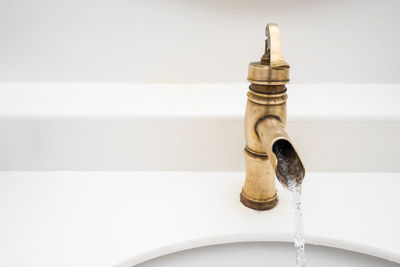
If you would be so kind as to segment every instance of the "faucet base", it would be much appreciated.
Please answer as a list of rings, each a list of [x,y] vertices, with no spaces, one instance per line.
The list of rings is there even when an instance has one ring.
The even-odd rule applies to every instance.
[[[245,206],[255,210],[267,210],[271,209],[277,205],[278,201],[277,195],[275,192],[275,195],[269,199],[264,201],[257,201],[251,200],[245,196],[245,195],[242,191],[240,195],[240,200]]]
[[[240,197],[241,202],[246,206],[252,209],[259,210],[267,210],[276,206],[278,200],[275,185],[276,176],[273,168],[267,155],[256,153],[247,147],[244,149],[246,164],[246,176]]]

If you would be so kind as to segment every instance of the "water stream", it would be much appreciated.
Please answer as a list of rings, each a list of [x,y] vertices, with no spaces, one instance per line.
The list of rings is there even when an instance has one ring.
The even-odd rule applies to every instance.
[[[303,221],[302,213],[301,200],[301,188],[295,180],[289,180],[286,189],[289,195],[289,197],[292,207],[294,215],[294,227],[295,233],[294,244],[296,251],[296,267],[306,267],[305,250],[305,241]]]
[[[304,167],[301,162],[301,161],[293,147],[288,140],[277,140],[273,146],[273,152],[275,153],[277,160],[277,179],[283,184],[287,191],[291,202],[294,215],[294,222],[295,238],[294,243],[296,251],[296,263],[297,267],[306,267],[305,254],[305,240],[302,214],[301,199],[301,183],[305,174]]]

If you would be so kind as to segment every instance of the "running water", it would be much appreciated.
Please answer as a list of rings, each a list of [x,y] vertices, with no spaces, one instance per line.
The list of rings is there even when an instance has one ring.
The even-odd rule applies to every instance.
[[[306,267],[305,258],[305,243],[303,221],[301,203],[301,190],[300,186],[305,174],[304,167],[296,152],[288,140],[277,140],[273,146],[273,152],[275,153],[277,160],[277,172],[276,172],[278,180],[284,185],[288,192],[294,214],[295,238],[294,244],[296,251],[296,263],[297,267]]]
[[[289,195],[289,198],[291,202],[294,215],[294,223],[295,237],[294,244],[296,251],[296,267],[306,267],[305,252],[305,243],[304,230],[302,214],[301,199],[301,191],[300,187],[296,181],[297,180],[288,180],[287,186],[286,188]]]

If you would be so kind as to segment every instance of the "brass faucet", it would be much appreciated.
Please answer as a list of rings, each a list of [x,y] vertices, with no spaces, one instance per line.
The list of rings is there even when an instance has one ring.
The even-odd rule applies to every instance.
[[[265,210],[273,208],[278,201],[275,185],[275,176],[284,186],[288,186],[291,181],[301,185],[305,172],[304,167],[285,130],[286,120],[286,111],[287,89],[285,84],[289,82],[289,66],[282,56],[280,40],[280,33],[277,24],[268,24],[266,30],[265,52],[260,62],[253,62],[249,64],[248,80],[251,84],[249,88],[245,117],[245,129],[246,145],[245,149],[246,169],[246,179],[240,197],[241,202],[248,207],[257,210]]]

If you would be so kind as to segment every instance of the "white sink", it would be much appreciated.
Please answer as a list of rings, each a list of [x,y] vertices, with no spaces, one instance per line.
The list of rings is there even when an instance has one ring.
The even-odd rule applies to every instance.
[[[278,186],[279,203],[275,208],[267,212],[258,212],[244,207],[238,199],[245,173],[238,172],[68,172],[0,172],[0,266],[15,267],[30,266],[39,267],[88,267],[131,267],[140,264],[144,266],[222,266],[294,266],[293,227],[290,206],[282,188]],[[398,245],[400,218],[398,211],[400,197],[397,193],[400,179],[400,173],[359,174],[355,173],[309,173],[303,184],[303,196],[304,220],[308,266],[328,266],[333,263],[337,266],[397,266],[373,256],[400,264],[400,254]],[[370,196],[375,193],[382,197],[370,202]],[[362,190],[358,190],[362,181]],[[149,197],[148,191],[155,197]]]
[[[236,243],[208,246],[186,250],[162,256],[137,265],[141,267],[170,267],[168,266],[178,267],[182,266],[201,267],[205,266],[234,267],[250,266],[254,267],[261,266],[295,266],[295,253],[292,243],[280,242],[244,242],[242,243]],[[364,254],[340,249],[322,246],[307,245],[306,249],[307,263],[307,267],[331,267],[354,267],[358,266],[367,267],[384,267],[399,266],[398,264],[382,259]]]

